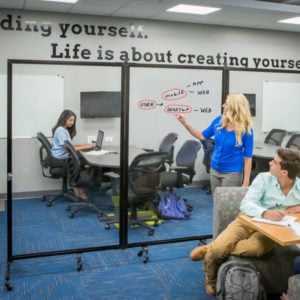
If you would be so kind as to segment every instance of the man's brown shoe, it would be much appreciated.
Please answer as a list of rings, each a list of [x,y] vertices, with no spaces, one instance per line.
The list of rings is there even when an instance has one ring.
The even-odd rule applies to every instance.
[[[190,259],[193,261],[199,261],[203,259],[204,259],[205,256],[207,251],[207,245],[201,245],[203,246],[199,246],[193,249],[190,254]]]
[[[205,286],[205,288],[208,295],[215,296],[216,294],[216,285],[212,283],[207,283],[206,281]]]

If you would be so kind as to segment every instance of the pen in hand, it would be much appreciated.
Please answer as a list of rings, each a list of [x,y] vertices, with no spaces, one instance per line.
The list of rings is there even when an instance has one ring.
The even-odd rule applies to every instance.
[[[285,212],[281,210],[277,209],[273,210],[268,210],[264,212],[262,216],[267,219],[274,221],[278,221],[283,220],[281,219],[285,216]],[[276,207],[278,207],[277,204]]]

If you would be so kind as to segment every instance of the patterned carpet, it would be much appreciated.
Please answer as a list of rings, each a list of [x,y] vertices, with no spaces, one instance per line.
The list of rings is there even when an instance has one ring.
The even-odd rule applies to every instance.
[[[0,299],[20,299],[24,300],[41,299],[53,300],[60,299],[158,299],[164,300],[183,299],[212,299],[205,294],[204,283],[204,275],[202,271],[202,263],[191,262],[188,258],[190,250],[197,245],[198,241],[149,246],[149,261],[145,264],[137,254],[140,249],[136,248],[129,248],[125,250],[113,250],[83,253],[83,269],[79,273],[76,269],[76,258],[75,254],[16,260],[12,262],[11,277],[13,291],[7,292],[3,283],[0,287]],[[114,227],[106,231],[103,223],[99,222],[96,216],[89,212],[83,212],[70,219],[66,210],[66,202],[57,202],[50,208],[38,199],[14,200],[13,227],[13,255],[28,253],[118,244],[118,229]],[[149,236],[144,228],[135,227],[128,230],[128,241],[132,242],[191,236],[202,234],[211,234],[212,228],[212,198],[199,188],[188,188],[176,192],[187,198],[194,208],[192,217],[188,220],[173,222],[164,222],[156,227],[154,236]],[[0,262],[1,278],[5,279],[6,259],[6,242],[2,242],[0,246],[1,261]],[[1,240],[6,241],[6,227],[5,214],[0,212]],[[102,194],[99,199],[108,207],[110,199],[102,200],[107,196]]]

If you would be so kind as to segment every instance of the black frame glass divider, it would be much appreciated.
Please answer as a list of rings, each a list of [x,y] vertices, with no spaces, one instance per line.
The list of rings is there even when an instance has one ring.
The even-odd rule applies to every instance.
[[[222,81],[222,97],[228,92],[228,83],[225,79],[226,75],[223,67],[201,67],[189,66],[145,64],[112,63],[79,62],[63,61],[35,60],[7,59],[7,63],[7,155],[7,208],[6,212],[7,222],[7,265],[5,275],[5,286],[8,291],[14,290],[10,279],[11,265],[14,260],[19,260],[70,254],[75,254],[77,263],[77,271],[81,271],[82,267],[81,253],[88,252],[102,251],[116,249],[123,249],[137,247],[141,247],[141,251],[137,252],[140,257],[143,253],[148,254],[147,246],[192,241],[196,240],[203,241],[212,238],[212,234],[191,236],[182,238],[169,239],[144,242],[128,243],[128,234],[127,230],[128,224],[128,216],[127,212],[128,202],[128,181],[127,177],[128,167],[129,114],[129,88],[130,78],[129,74],[130,67],[188,69],[215,70],[220,70],[223,72]],[[12,220],[13,216],[12,185],[13,178],[12,169],[12,111],[13,67],[14,63],[15,65],[22,64],[60,65],[75,66],[106,66],[121,67],[121,85],[122,89],[121,94],[122,100],[120,138],[121,151],[120,166],[120,219],[119,244],[95,247],[80,248],[45,252],[20,254],[16,255],[13,254],[13,235]],[[226,86],[223,82],[227,82]],[[144,263],[146,262],[144,256]]]
[[[116,249],[121,249],[121,229],[120,232],[120,240],[118,245],[113,245],[72,249],[65,250],[23,254],[13,255],[13,234],[12,221],[13,217],[12,184],[13,179],[12,168],[12,111],[13,67],[14,64],[56,65],[81,66],[106,66],[121,67],[122,73],[121,84],[123,87],[124,73],[125,73],[124,64],[120,63],[100,63],[78,62],[70,62],[39,60],[28,60],[8,59],[7,62],[7,137],[7,209],[6,213],[7,221],[7,265],[5,275],[5,286],[8,291],[14,290],[10,277],[11,265],[14,260],[29,259],[34,258],[54,256],[59,255],[76,254],[77,267],[77,271],[81,271],[82,267],[82,263],[81,254],[85,252],[89,252]],[[124,155],[121,158],[121,171],[124,165]],[[124,102],[125,97],[122,90],[122,95],[121,96]],[[124,140],[123,136],[124,132],[121,135],[121,139]],[[124,115],[121,115],[121,119],[124,119]],[[124,145],[123,148],[127,146]]]
[[[141,242],[134,242],[126,244],[126,248],[142,247],[140,248],[142,249],[138,252],[138,256],[143,256],[143,262],[147,264],[148,258],[148,246],[167,244],[174,243],[186,242],[198,240],[200,244],[205,244],[207,240],[212,238],[212,234],[208,234],[206,235],[197,235],[180,238],[174,238],[161,240]],[[223,99],[228,93],[228,88],[229,84],[226,78],[228,71],[223,67],[207,67],[191,66],[173,65],[151,64],[144,64],[128,63],[128,78],[130,78],[130,68],[150,68],[173,69],[178,69],[201,70],[218,70],[222,71],[222,81],[221,86],[222,92],[220,106],[221,106]],[[128,85],[128,100],[129,98],[129,93],[130,87],[129,89],[130,80],[126,81]],[[127,132],[127,143],[129,138],[129,132]],[[128,236],[126,233],[126,241],[128,240]],[[126,121],[129,122],[129,116]]]

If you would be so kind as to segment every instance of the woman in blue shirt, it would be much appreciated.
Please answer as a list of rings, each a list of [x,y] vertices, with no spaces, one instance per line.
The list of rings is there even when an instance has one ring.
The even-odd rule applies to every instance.
[[[177,118],[190,133],[195,137],[201,140],[209,139],[214,136],[215,142],[215,149],[211,160],[210,179],[212,193],[219,186],[249,186],[252,165],[253,143],[253,128],[251,115],[248,100],[243,94],[237,93],[228,95],[224,104],[222,105],[223,109],[223,114],[214,119],[210,125],[202,132],[194,128],[188,124],[182,115],[178,115]]]
[[[66,159],[67,159],[68,155],[64,147],[64,141],[68,141],[72,143],[72,139],[76,136],[76,114],[70,110],[65,109],[61,114],[55,126],[52,128],[53,140],[51,148],[52,157],[62,160],[62,164],[64,164]],[[83,199],[87,199],[87,196],[85,192],[82,188],[75,188],[74,191],[77,196]],[[79,145],[74,145],[75,151],[79,151],[92,148],[92,144],[83,144]]]

